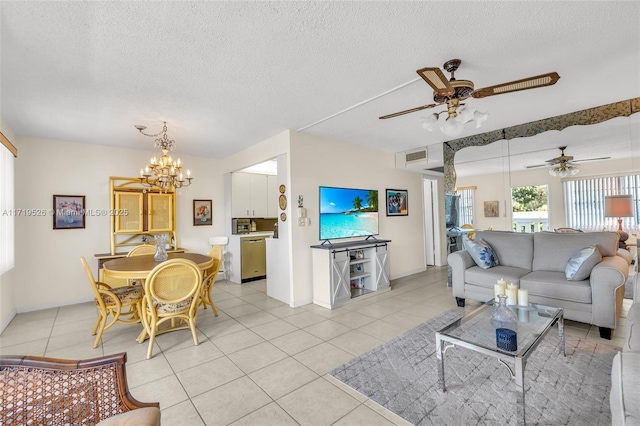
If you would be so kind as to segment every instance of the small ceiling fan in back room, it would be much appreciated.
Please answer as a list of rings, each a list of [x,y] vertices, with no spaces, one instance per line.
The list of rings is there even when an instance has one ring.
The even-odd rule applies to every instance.
[[[574,163],[601,160],[609,159],[612,157],[602,157],[574,160],[574,156],[565,155],[566,146],[557,147],[561,150],[561,156],[545,161],[545,164],[539,164],[527,166],[525,168],[535,168],[549,166],[549,175],[560,177],[564,177],[576,175],[579,171],[578,166]]]
[[[440,69],[436,67],[426,67],[416,71],[434,90],[433,98],[435,103],[429,104],[379,117],[381,119],[387,119],[447,104],[447,110],[432,114],[424,120],[423,125],[427,130],[431,130],[438,120],[440,115],[447,111],[447,118],[441,129],[444,134],[451,137],[459,136],[464,131],[464,124],[470,121],[476,121],[476,127],[480,127],[481,123],[487,119],[488,114],[466,107],[462,101],[468,98],[480,98],[553,85],[561,78],[556,71],[523,79],[495,85],[475,90],[473,81],[467,80],[457,80],[454,75],[462,61],[458,59],[453,59],[448,61],[443,65],[443,69],[452,75],[448,80]]]

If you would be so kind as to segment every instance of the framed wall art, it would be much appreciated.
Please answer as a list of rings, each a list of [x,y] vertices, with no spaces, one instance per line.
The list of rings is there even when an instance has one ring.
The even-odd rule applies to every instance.
[[[485,201],[484,204],[484,216],[487,217],[499,217],[499,203],[496,199],[495,201]]]
[[[212,200],[193,200],[193,226],[199,226],[212,225]]]
[[[85,196],[73,195],[53,195],[53,229],[85,229]]]
[[[386,189],[386,216],[408,216],[408,190]]]

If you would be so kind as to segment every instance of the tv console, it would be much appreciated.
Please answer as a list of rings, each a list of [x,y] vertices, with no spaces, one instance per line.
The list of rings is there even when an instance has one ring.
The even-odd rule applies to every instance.
[[[369,239],[365,240],[324,244],[311,246],[313,250],[313,303],[329,309],[334,309],[341,306],[352,298],[378,291],[389,290],[389,275],[388,244],[392,240]]]

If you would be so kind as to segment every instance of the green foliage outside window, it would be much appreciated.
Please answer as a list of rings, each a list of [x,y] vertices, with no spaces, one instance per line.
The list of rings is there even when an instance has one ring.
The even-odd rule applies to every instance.
[[[512,188],[512,203],[514,212],[541,211],[548,211],[547,198],[547,185],[540,185],[538,186],[530,186],[516,187]]]

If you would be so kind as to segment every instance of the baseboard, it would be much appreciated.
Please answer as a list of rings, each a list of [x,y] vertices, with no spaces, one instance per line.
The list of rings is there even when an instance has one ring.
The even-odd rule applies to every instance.
[[[2,334],[5,329],[6,329],[13,319],[17,314],[17,310],[15,309],[13,309],[10,313],[8,317],[0,324],[0,335]]]
[[[411,275],[423,272],[424,272],[428,269],[425,267],[414,270],[405,272],[404,273],[390,276],[390,280],[393,280],[405,277]]]
[[[73,305],[81,303],[89,302],[94,300],[91,296],[86,298],[76,299],[71,301],[67,301],[63,303],[55,303],[39,305],[35,305],[23,307],[19,308],[17,312],[20,313],[24,313],[53,308],[64,306]]]
[[[294,301],[289,304],[290,307],[294,308],[302,306],[313,303],[313,299],[311,298],[307,299],[305,299],[297,301]]]

